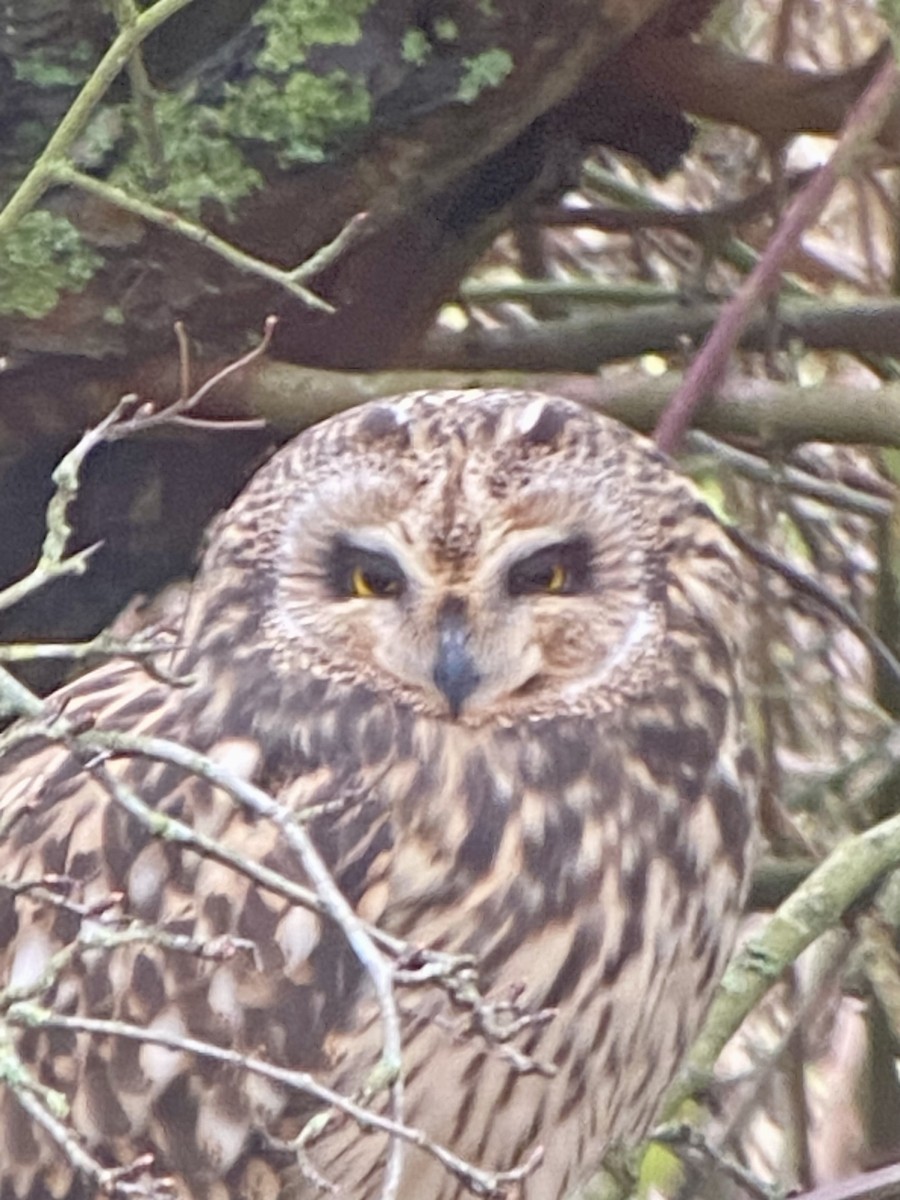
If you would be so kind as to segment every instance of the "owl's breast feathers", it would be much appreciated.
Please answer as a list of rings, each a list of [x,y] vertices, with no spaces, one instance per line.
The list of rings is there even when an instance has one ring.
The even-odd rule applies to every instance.
[[[610,1139],[639,1137],[701,1017],[731,945],[746,874],[750,767],[738,736],[739,700],[728,659],[709,639],[713,670],[701,688],[673,669],[645,699],[592,716],[558,717],[487,730],[423,718],[360,687],[308,677],[293,689],[288,707],[262,681],[249,693],[172,687],[131,664],[113,664],[70,688],[61,709],[77,728],[179,738],[299,813],[340,889],[362,917],[416,948],[476,956],[485,1001],[532,1020],[508,1043],[472,1029],[472,1013],[453,1004],[440,983],[396,988],[403,1029],[408,1122],[482,1167],[509,1169],[542,1143],[545,1157],[528,1184],[528,1199],[556,1200]],[[242,860],[308,885],[278,823],[248,811],[221,789],[178,766],[133,755],[103,764],[154,812],[174,818],[224,849],[216,856],[128,812],[104,783],[90,754],[27,743],[13,753],[0,783],[5,888],[0,894],[3,982],[61,1014],[122,1021],[130,1037],[37,1026],[18,1035],[18,1053],[39,1082],[71,1098],[71,1126],[102,1164],[126,1163],[147,1149],[186,1197],[312,1195],[317,1171],[353,1200],[378,1195],[387,1139],[338,1116],[301,1159],[287,1146],[317,1106],[302,1093],[192,1053],[141,1043],[135,1029],[202,1040],[286,1067],[317,1071],[325,1082],[356,1095],[379,1052],[381,1035],[364,968],[337,925],[241,872]],[[55,1195],[79,1195],[71,1166],[5,1090],[0,1117],[0,1177],[13,1197],[35,1197],[54,1180]],[[87,945],[61,966],[52,957],[117,914],[164,931],[113,949]],[[430,1157],[412,1150],[408,1176],[429,1200],[462,1195],[461,1184]],[[221,944],[236,942],[231,956],[202,957],[195,943]]]

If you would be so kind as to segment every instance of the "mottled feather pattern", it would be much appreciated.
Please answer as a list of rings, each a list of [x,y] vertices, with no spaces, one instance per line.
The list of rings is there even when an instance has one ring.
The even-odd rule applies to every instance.
[[[584,1177],[612,1141],[639,1139],[703,1015],[734,939],[752,846],[754,774],[742,721],[740,660],[746,635],[741,562],[693,489],[646,441],[560,398],[504,391],[411,394],[331,418],[279,452],[216,525],[173,649],[158,656],[159,673],[118,660],[84,677],[49,702],[79,727],[169,737],[205,754],[299,813],[342,892],[362,918],[417,947],[475,956],[484,998],[544,1017],[504,1044],[480,1033],[439,984],[396,987],[403,1037],[407,1122],[484,1169],[509,1170],[542,1146],[542,1161],[519,1187],[527,1200],[557,1200]],[[65,875],[79,904],[118,895],[128,916],[198,940],[240,939],[237,953],[217,960],[144,942],[77,953],[40,1000],[65,1014],[110,1018],[211,1043],[317,1076],[349,1096],[358,1095],[382,1047],[379,1014],[364,967],[333,921],[259,885],[226,864],[156,837],[114,800],[86,756],[31,738],[0,761],[0,965],[6,985],[30,986],[78,930],[79,916],[11,885]],[[387,1138],[340,1114],[301,1152],[290,1144],[316,1110],[312,1099],[236,1067],[122,1037],[37,1028],[16,1032],[18,1052],[44,1083],[71,1097],[71,1127],[102,1165],[126,1164],[147,1150],[184,1200],[311,1199],[324,1179],[348,1200],[375,1200],[383,1185]],[[246,810],[209,782],[170,764],[119,755],[105,764],[147,804],[292,880],[308,882],[277,824]],[[92,1188],[5,1088],[0,1099],[0,1196],[9,1200],[93,1196]],[[388,564],[402,582],[391,596],[335,595],[328,557],[347,545]],[[465,1186],[431,1156],[408,1150],[400,1200],[458,1200]],[[521,597],[510,592],[515,564],[556,560],[585,562]],[[468,691],[460,702],[434,667],[443,653]]]

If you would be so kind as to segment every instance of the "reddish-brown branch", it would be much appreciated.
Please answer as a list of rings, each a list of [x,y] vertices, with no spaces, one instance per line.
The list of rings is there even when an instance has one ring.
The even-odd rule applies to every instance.
[[[791,204],[760,262],[723,311],[704,346],[694,360],[681,387],[665,410],[655,430],[655,436],[660,448],[671,454],[676,450],[698,407],[722,382],[730,355],[758,305],[772,295],[779,284],[785,260],[795,247],[803,233],[821,212],[839,179],[851,174],[879,132],[897,95],[898,74],[895,60],[891,58],[883,63],[869,86],[852,110],[833,154]]]

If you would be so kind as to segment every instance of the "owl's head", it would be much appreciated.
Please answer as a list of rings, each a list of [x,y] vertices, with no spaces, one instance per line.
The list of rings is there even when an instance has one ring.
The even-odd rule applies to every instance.
[[[300,672],[369,686],[422,713],[470,725],[559,711],[594,711],[650,686],[663,667],[674,587],[686,606],[720,610],[729,592],[737,594],[739,573],[727,541],[690,486],[651,445],[622,426],[559,397],[500,391],[418,393],[375,403],[332,418],[300,435],[259,472],[218,529],[201,570],[195,618],[198,641],[213,608],[219,641],[202,647],[238,663],[252,621],[253,644],[267,646],[271,669],[287,679]],[[221,637],[232,613],[231,637]]]

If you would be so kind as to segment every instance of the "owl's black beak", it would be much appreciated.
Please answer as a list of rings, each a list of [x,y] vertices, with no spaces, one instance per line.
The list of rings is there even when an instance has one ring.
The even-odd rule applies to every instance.
[[[465,610],[465,602],[457,597],[449,597],[444,603],[438,615],[438,647],[432,675],[434,683],[447,699],[451,715],[454,719],[458,717],[465,701],[477,688],[482,679],[470,649],[471,633]]]

